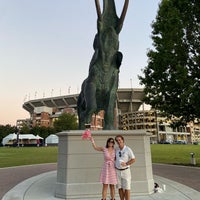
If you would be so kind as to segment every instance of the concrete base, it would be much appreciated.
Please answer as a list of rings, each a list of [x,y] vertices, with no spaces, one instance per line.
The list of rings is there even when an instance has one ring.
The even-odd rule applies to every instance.
[[[78,130],[76,131],[69,131],[58,133],[59,138],[58,155],[57,180],[55,194],[55,196],[61,198],[69,200],[72,199],[91,199],[95,197],[101,198],[101,195],[102,186],[99,182],[99,178],[101,169],[103,162],[103,156],[102,152],[98,152],[94,150],[92,146],[90,141],[86,141],[81,138],[83,131]],[[150,144],[150,134],[144,130],[136,131],[130,131],[112,130],[110,131],[92,131],[92,134],[95,139],[96,144],[99,146],[105,146],[108,137],[114,137],[119,134],[124,136],[126,145],[130,147],[133,151],[136,157],[136,162],[131,166],[132,178],[132,186],[131,193],[134,195],[145,195],[153,193],[154,183],[152,171],[152,166]]]

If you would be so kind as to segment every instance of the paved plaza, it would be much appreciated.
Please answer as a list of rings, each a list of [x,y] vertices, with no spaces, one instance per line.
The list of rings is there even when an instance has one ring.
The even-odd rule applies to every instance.
[[[0,169],[0,197],[3,200],[21,200],[19,199],[28,200],[60,200],[54,197],[54,189],[56,181],[56,171],[57,165],[53,163],[54,164],[48,164],[27,166],[4,168]],[[179,166],[171,165],[153,164],[153,168],[154,180],[162,187],[166,184],[166,190],[161,193],[155,193],[150,195],[142,196],[135,196],[131,199],[138,200],[149,200],[158,199],[167,200],[171,199],[180,200],[200,200],[200,168]],[[117,200],[119,199],[117,195]]]

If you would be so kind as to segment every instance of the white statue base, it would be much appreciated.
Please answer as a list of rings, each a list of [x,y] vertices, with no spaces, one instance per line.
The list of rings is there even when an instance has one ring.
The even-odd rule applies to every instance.
[[[84,131],[78,130],[76,131],[65,131],[57,134],[59,137],[58,156],[57,177],[55,196],[61,198],[69,200],[75,199],[84,200],[82,199],[101,198],[102,185],[99,181],[100,172],[103,162],[103,156],[102,152],[95,151],[92,146],[91,142],[86,140],[82,140],[81,136]],[[150,144],[150,134],[143,130],[136,131],[136,130],[131,131],[111,130],[109,131],[92,131],[92,136],[94,137],[95,141],[98,146],[105,146],[106,142],[109,137],[114,137],[119,134],[123,135],[125,140],[125,144],[130,147],[133,151],[136,157],[136,162],[131,166],[132,178],[132,184],[131,195],[145,195],[153,193],[154,183],[152,171],[152,166]],[[118,193],[116,190],[116,194]]]

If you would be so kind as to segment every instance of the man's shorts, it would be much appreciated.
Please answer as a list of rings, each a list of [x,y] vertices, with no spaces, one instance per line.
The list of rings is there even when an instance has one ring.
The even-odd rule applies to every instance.
[[[130,190],[131,188],[131,172],[129,167],[128,169],[124,170],[120,170],[116,169],[118,183],[117,184],[117,188],[119,189],[123,188],[121,189]]]

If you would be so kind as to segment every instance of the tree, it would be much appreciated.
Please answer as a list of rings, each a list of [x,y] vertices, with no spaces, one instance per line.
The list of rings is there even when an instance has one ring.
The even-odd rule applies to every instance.
[[[78,118],[74,115],[69,113],[63,113],[63,114],[59,116],[57,120],[54,122],[54,126],[55,130],[59,132],[65,130],[74,130],[78,128],[77,119]]]
[[[16,131],[16,127],[14,126],[12,126],[8,124],[6,125],[0,125],[0,146],[1,144],[2,139],[11,133],[15,133]]]
[[[145,103],[149,104],[154,108],[166,113],[169,116],[174,115],[181,118],[186,121],[186,122],[200,117],[200,37],[200,2],[197,0],[162,0],[160,4],[156,19],[152,24],[152,37],[154,49],[150,49],[147,54],[148,58],[148,65],[143,69],[144,77],[140,76],[139,75],[140,83],[144,85],[145,99],[144,98]]]
[[[25,123],[24,122],[20,130],[20,134],[29,134],[30,133],[30,129],[28,125]]]
[[[47,127],[41,126],[42,127],[36,126],[30,129],[30,134],[32,134],[36,136],[37,135],[38,135],[43,138],[45,138],[49,136],[51,134],[57,133],[56,132],[56,130],[55,129],[51,127]]]
[[[40,135],[41,131],[41,127],[37,126],[35,126],[30,129],[30,134],[32,134],[36,136],[37,135],[41,136]]]

